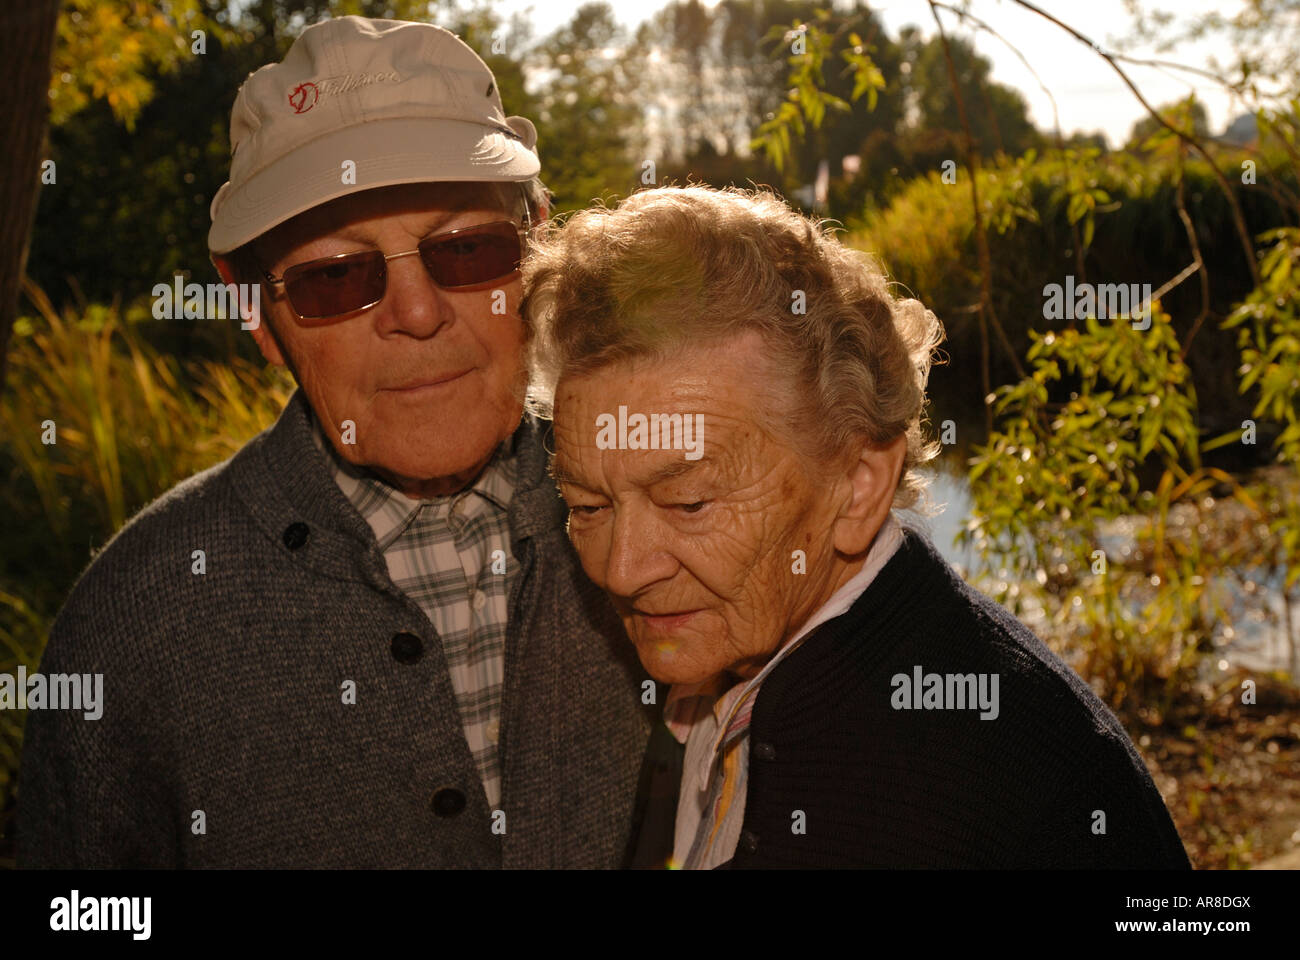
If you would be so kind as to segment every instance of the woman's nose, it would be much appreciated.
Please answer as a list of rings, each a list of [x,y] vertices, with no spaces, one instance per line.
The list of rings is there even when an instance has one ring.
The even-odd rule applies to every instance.
[[[629,507],[615,510],[609,553],[606,564],[606,590],[619,596],[628,597],[636,596],[654,583],[671,578],[678,566],[670,550],[671,544],[661,523],[654,518],[652,508]]]

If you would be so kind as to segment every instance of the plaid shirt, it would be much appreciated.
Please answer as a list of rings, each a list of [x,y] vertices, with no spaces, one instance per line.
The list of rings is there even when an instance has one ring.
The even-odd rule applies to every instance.
[[[328,459],[335,482],[372,529],[394,584],[421,607],[439,638],[455,692],[467,742],[479,772],[490,808],[499,807],[501,780],[498,746],[509,589],[518,566],[510,550],[507,511],[517,480],[514,437],[506,439],[473,485],[449,496],[412,500],[376,476],[342,459],[324,435],[317,418],[313,417],[313,437]],[[505,575],[493,571],[495,551],[498,572],[504,557]]]

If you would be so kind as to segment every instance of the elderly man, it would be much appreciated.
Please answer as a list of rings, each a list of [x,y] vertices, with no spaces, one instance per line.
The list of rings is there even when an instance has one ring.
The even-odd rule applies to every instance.
[[[525,268],[526,313],[534,326],[535,404],[555,417],[554,475],[570,509],[568,530],[586,572],[609,593],[649,674],[672,687],[644,768],[637,865],[672,863],[685,867],[1183,867],[1189,863],[1159,795],[1118,721],[1079,678],[1025,627],[957,577],[922,534],[899,523],[893,510],[914,505],[923,486],[914,469],[936,453],[919,426],[931,354],[943,335],[936,318],[914,301],[894,302],[880,273],[772,196],[691,187],[645,190],[611,209],[584,210],[535,248]]]
[[[492,74],[470,47],[436,26],[345,17],[305,29],[282,62],[261,68],[243,84],[232,111],[232,174],[212,203],[211,249],[224,280],[258,285],[261,310],[252,332],[268,362],[288,365],[299,386],[279,420],[231,459],[181,484],[133,518],[84,573],[54,625],[42,670],[104,675],[103,719],[50,711],[30,714],[21,781],[19,863],[63,867],[617,867],[627,852],[637,776],[654,708],[614,610],[582,574],[564,534],[564,507],[546,473],[547,433],[523,408],[525,372],[518,269],[529,220],[545,216],[533,124],[504,114]]]

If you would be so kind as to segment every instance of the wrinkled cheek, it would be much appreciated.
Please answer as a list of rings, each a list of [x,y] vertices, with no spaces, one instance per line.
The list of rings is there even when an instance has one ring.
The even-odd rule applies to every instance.
[[[604,588],[605,552],[589,531],[580,532],[570,529],[568,534],[570,542],[578,556],[584,573],[597,585]]]
[[[751,610],[765,601],[764,592],[780,586],[771,582],[770,568],[772,552],[769,545],[761,541],[731,539],[718,544],[704,555],[704,560],[711,569],[708,585],[710,591],[742,612]]]
[[[773,564],[770,557],[764,561],[750,566],[744,580],[736,584],[733,596],[737,600],[731,604],[731,615],[735,628],[733,632],[743,644],[756,643],[783,608],[792,591],[793,574],[789,563]],[[747,648],[746,653],[756,652]]]
[[[368,395],[358,384],[365,381],[356,372],[343,365],[331,365],[326,358],[315,357],[306,361],[305,368],[299,371],[302,377],[311,384],[307,392],[319,396],[324,401],[324,410],[332,422],[325,425],[336,433],[342,429],[342,421],[349,420],[355,424],[359,437],[363,432],[363,426],[371,417],[371,405]]]

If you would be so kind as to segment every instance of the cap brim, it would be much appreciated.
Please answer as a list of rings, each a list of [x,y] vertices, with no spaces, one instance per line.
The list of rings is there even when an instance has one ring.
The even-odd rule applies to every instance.
[[[209,250],[216,255],[230,252],[285,221],[320,204],[363,190],[414,182],[477,181],[522,181],[537,176],[541,168],[537,154],[522,142],[494,128],[457,120],[406,119],[373,121],[346,128],[304,144],[251,177],[237,189],[225,183],[212,203],[213,222],[208,235]],[[344,183],[345,161],[353,161],[355,183]]]

